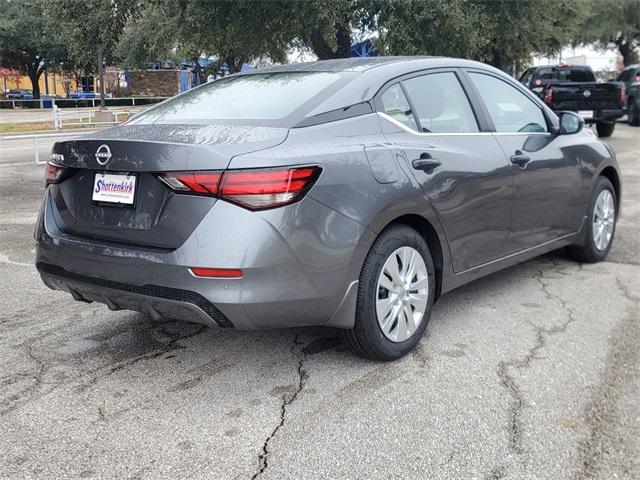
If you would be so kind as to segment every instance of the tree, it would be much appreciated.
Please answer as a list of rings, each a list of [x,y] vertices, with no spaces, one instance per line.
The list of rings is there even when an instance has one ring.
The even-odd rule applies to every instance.
[[[246,61],[264,57],[277,61],[285,61],[286,52],[292,37],[291,16],[286,13],[291,4],[264,0],[152,0],[145,3],[142,12],[126,26],[118,50],[128,66],[139,66],[150,61],[169,58],[186,58],[194,62],[194,69],[200,76],[198,60],[202,55],[219,59],[214,68],[218,70],[226,63],[229,73],[239,72]]]
[[[615,45],[623,59],[624,65],[628,66],[639,58],[637,51],[640,47],[640,0],[617,0],[613,1],[597,0],[589,0],[590,13],[581,30],[578,40],[587,43],[594,42],[597,47],[605,49]]]
[[[40,98],[39,80],[42,74],[49,65],[56,65],[66,59],[66,51],[56,33],[55,27],[52,21],[43,11],[43,4],[41,0],[2,0],[0,7],[1,14],[0,19],[0,66],[16,69],[27,75],[31,82],[34,99]]]
[[[115,47],[122,32],[128,20],[139,6],[140,2],[133,0],[54,0],[47,3],[47,12],[55,22],[69,50],[70,55],[76,64],[83,66],[90,71],[98,70],[101,101],[101,106],[104,107],[104,67],[105,63],[113,62]]]
[[[532,54],[552,54],[558,51],[574,37],[583,11],[585,0],[449,0],[445,2],[436,0],[418,0],[410,2],[399,0],[388,0],[382,3],[378,24],[381,33],[380,44],[388,54],[417,54],[440,55],[477,59],[502,69],[506,69],[529,59]]]
[[[385,54],[398,55],[419,55],[448,56],[470,58],[481,57],[488,41],[481,16],[483,12],[476,3],[468,0],[450,0],[446,2],[439,0],[425,0],[409,2],[401,0],[389,0],[382,3],[378,19],[379,37],[377,44]]]
[[[303,1],[299,0],[287,3],[290,10],[289,15],[293,22],[287,25],[296,39],[295,45],[310,48],[320,60],[340,58],[349,58],[354,35],[374,28],[376,16],[380,9],[380,2],[373,0],[353,0],[349,1],[335,0],[325,0]]]

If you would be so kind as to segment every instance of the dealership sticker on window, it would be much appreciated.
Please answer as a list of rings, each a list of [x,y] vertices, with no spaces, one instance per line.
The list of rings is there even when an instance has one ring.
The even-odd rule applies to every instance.
[[[134,199],[136,184],[136,175],[120,174],[96,173],[94,179],[92,198],[93,201],[131,205],[134,203]]]

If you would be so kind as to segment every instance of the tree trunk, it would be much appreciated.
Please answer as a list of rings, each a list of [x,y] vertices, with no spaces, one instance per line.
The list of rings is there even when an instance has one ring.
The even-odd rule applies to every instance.
[[[494,45],[491,49],[491,53],[492,57],[490,63],[493,66],[498,69],[502,70],[503,66],[502,62],[502,58],[500,50],[495,46]]]
[[[324,37],[323,30],[320,26],[316,28],[311,31],[311,46],[314,53],[318,58],[319,60],[323,60],[332,59],[336,58],[336,54],[326,41]]]
[[[40,92],[39,79],[44,70],[40,68],[36,62],[32,64],[27,66],[27,74],[31,82],[32,86],[32,93],[34,99],[40,99]]]
[[[232,74],[240,72],[244,63],[244,57],[239,57],[232,54],[225,56],[225,58],[229,74]]]
[[[350,58],[351,47],[350,25],[348,22],[342,25],[336,25],[335,34],[336,42],[337,46],[335,50],[329,45],[325,38],[323,28],[319,27],[312,30],[310,39],[312,50],[319,60],[323,60],[341,58]]]
[[[346,25],[342,25],[337,27],[336,33],[337,47],[336,58],[349,58],[351,55],[351,43],[350,28],[348,24]]]
[[[191,60],[194,62],[193,72],[197,78],[197,85],[200,85],[204,83],[203,73],[202,68],[201,68],[197,57]]]
[[[619,51],[623,59],[623,63],[625,67],[631,65],[632,61],[633,52],[629,43],[629,42],[623,40],[619,40],[621,41],[617,42]]]
[[[103,110],[105,106],[105,99],[104,76],[104,69],[103,54],[103,50],[101,46],[98,51],[98,65],[99,83],[100,101],[100,105]]]

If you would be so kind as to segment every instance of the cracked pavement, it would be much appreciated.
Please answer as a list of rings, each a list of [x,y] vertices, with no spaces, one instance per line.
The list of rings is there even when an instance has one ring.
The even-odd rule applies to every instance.
[[[382,364],[355,358],[339,344],[332,330],[299,329],[258,332],[236,332],[171,321],[155,322],[137,313],[112,312],[102,305],[76,303],[66,294],[50,291],[41,283],[33,266],[32,232],[42,192],[42,171],[4,152],[0,160],[0,448],[0,478],[78,478],[123,479],[181,478],[278,479],[284,478],[585,479],[640,479],[640,130],[621,124],[608,142],[615,148],[624,176],[623,210],[608,261],[594,265],[578,265],[557,252],[503,271],[447,294],[438,303],[420,348],[399,362]]]

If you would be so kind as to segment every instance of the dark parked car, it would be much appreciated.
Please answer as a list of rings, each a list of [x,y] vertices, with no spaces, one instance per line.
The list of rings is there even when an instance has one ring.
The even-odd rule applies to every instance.
[[[621,192],[620,177],[613,151],[585,129],[581,118],[569,111],[557,116],[526,88],[498,70],[476,62],[446,58],[380,57],[278,66],[230,76],[203,85],[157,105],[120,126],[78,139],[56,143],[46,172],[47,187],[36,230],[38,270],[47,286],[68,292],[78,301],[105,303],[109,308],[139,310],[154,318],[171,317],[226,328],[247,329],[317,325],[339,328],[350,349],[369,358],[396,359],[410,351],[423,335],[435,301],[446,292],[477,278],[564,246],[572,257],[587,263],[604,260],[612,244]]]
[[[556,65],[558,66],[541,66],[528,69],[520,78],[520,82],[532,90],[554,111],[573,111],[582,116],[586,123],[595,124],[599,137],[609,137],[614,132],[616,120],[624,114],[625,100],[625,88],[621,82],[598,83],[590,66]]]
[[[625,84],[627,97],[627,111],[629,124],[633,126],[640,126],[640,63],[626,67],[620,75],[617,80]]]
[[[33,94],[31,90],[23,89],[11,89],[6,93],[6,98],[12,100],[33,100]]]

